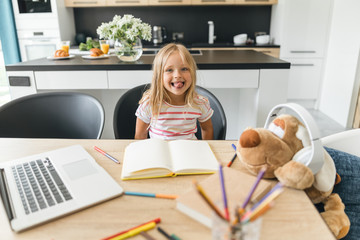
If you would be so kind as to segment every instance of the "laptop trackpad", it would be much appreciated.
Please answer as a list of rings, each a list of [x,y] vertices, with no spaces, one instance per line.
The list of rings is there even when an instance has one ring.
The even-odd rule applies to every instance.
[[[92,174],[97,173],[97,171],[88,159],[83,159],[81,160],[66,164],[62,166],[68,176],[71,180],[76,180],[81,178]]]

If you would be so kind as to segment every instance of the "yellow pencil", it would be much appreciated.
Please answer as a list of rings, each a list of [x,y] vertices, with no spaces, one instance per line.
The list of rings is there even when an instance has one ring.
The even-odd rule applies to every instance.
[[[120,240],[128,238],[136,235],[140,233],[140,232],[147,231],[151,229],[155,228],[156,224],[155,222],[151,222],[151,223],[146,224],[134,229],[129,231],[125,233],[110,239],[111,240]]]

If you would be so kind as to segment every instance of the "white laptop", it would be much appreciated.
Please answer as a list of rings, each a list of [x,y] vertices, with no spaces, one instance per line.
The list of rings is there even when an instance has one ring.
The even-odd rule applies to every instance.
[[[0,163],[0,188],[2,201],[8,216],[11,228],[17,232],[23,230],[95,204],[115,197],[121,195],[123,191],[122,187],[100,166],[96,162],[86,150],[81,145],[76,145],[51,151],[6,162]]]

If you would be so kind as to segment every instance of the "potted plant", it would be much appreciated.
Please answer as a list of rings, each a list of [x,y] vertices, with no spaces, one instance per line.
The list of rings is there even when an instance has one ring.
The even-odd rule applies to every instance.
[[[143,23],[142,20],[131,15],[125,15],[122,17],[116,14],[111,22],[106,23],[102,23],[97,29],[97,33],[100,39],[111,39],[115,41],[114,46],[115,52],[119,59],[123,61],[131,62],[135,61],[141,57],[142,53],[142,45],[141,40],[151,41],[151,27],[148,23]]]

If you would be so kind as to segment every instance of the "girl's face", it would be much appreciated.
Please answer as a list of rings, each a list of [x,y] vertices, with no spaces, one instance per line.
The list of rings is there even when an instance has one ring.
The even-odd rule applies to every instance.
[[[164,67],[163,71],[163,81],[164,87],[168,94],[171,99],[171,104],[185,104],[185,94],[191,85],[192,81],[189,65],[183,61],[178,51],[171,54],[167,60]]]

